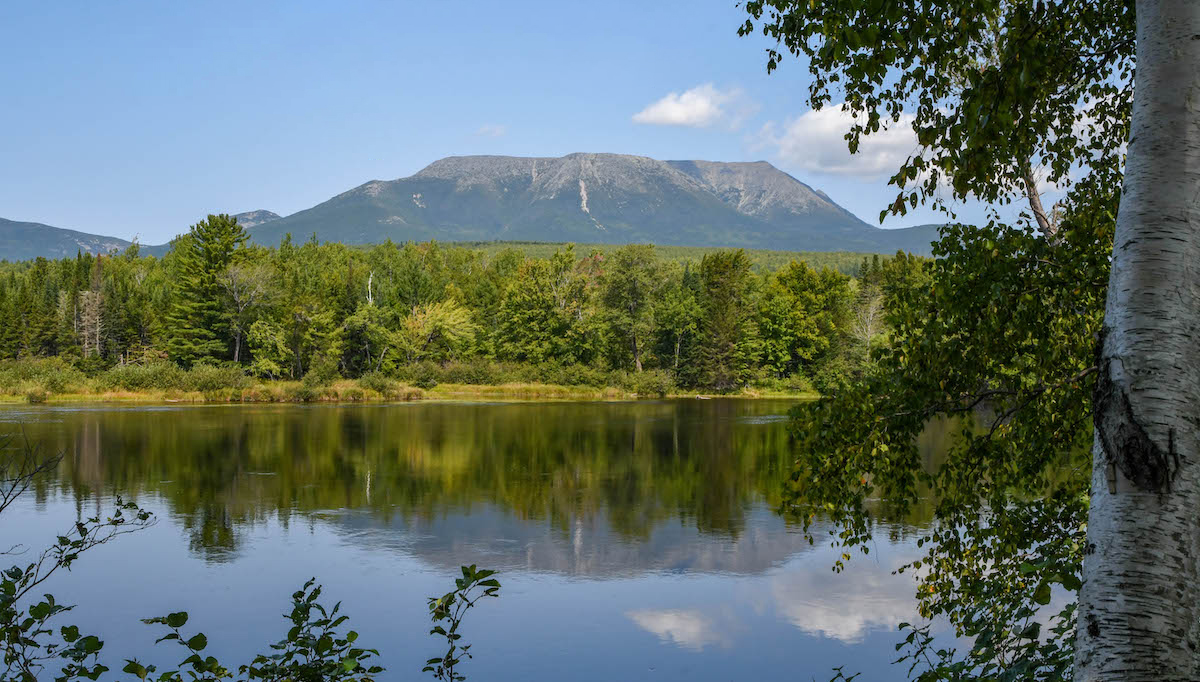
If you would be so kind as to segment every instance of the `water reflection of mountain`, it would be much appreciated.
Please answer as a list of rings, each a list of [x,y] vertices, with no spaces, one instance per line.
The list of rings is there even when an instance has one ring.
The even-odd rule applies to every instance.
[[[645,538],[629,538],[611,525],[603,514],[575,519],[565,530],[545,522],[530,522],[492,505],[476,507],[467,514],[452,512],[440,517],[390,523],[366,513],[344,512],[324,519],[350,544],[407,553],[429,564],[453,571],[464,562],[474,562],[498,569],[546,572],[593,579],[628,577],[650,572],[760,574],[811,547],[802,534],[760,503],[746,513],[743,527],[736,535],[704,532],[694,524],[677,520],[658,523]]]

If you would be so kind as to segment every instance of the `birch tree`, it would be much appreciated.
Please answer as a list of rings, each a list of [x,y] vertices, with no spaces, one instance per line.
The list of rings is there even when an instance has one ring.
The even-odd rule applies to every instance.
[[[1103,1],[933,0],[748,1],[743,36],[760,32],[778,42],[768,50],[768,72],[790,53],[806,59],[813,78],[808,100],[815,108],[841,100],[850,117],[847,144],[855,152],[864,137],[888,128],[913,128],[917,148],[892,179],[898,195],[881,216],[921,204],[976,197],[997,206],[1025,197],[1030,208],[1024,227],[948,228],[937,248],[930,291],[913,293],[895,323],[897,343],[881,355],[881,372],[848,396],[800,411],[796,431],[808,441],[789,488],[801,511],[822,500],[842,529],[841,542],[858,545],[871,535],[866,500],[881,497],[903,510],[921,482],[938,493],[941,528],[930,535],[925,614],[945,615],[976,642],[964,657],[944,648],[913,670],[919,679],[1200,680],[1200,603],[1197,580],[1200,430],[1194,415],[1200,392],[1200,360],[1194,346],[1200,327],[1199,261],[1200,121],[1195,103],[1200,67],[1200,4],[1192,0]],[[983,403],[999,416],[980,433],[967,432],[961,453],[936,474],[923,470],[906,445],[925,418],[964,413]],[[1048,640],[1031,619],[1048,600],[1052,583],[1079,592],[1078,618],[1072,605],[1060,612]],[[1037,193],[1033,167],[1069,186],[1066,208],[1048,216]],[[1090,486],[1070,479],[1079,431],[1092,441]],[[920,655],[935,652],[920,632],[913,632]],[[971,510],[982,498],[990,511],[985,515]],[[1095,429],[1079,428],[1084,413]]]
[[[1137,80],[1121,202],[1117,223],[1094,402],[1095,438],[1087,551],[1084,561],[1076,665],[1077,680],[1200,680],[1200,425],[1196,412],[1200,401],[1200,269],[1200,3],[1193,0],[1139,0],[1137,7]]]
[[[269,267],[265,264],[246,260],[232,263],[219,275],[219,280],[226,296],[227,312],[233,339],[233,362],[237,363],[241,361],[241,350],[253,319],[255,308],[262,305],[270,294],[271,275]]]

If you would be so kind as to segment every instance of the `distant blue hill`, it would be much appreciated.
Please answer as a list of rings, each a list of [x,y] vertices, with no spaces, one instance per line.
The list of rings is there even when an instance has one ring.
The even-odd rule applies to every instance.
[[[0,218],[0,260],[16,261],[32,259],[40,256],[55,259],[74,256],[80,252],[98,254],[108,253],[112,251],[124,251],[131,243],[119,238],[97,235],[31,222],[20,222]],[[167,245],[142,248],[144,253],[166,253]]]
[[[114,237],[98,235],[32,222],[21,222],[0,218],[0,259],[12,262],[43,257],[53,259],[75,256],[79,253],[106,254],[113,252],[122,252],[131,245],[130,241]],[[280,218],[277,214],[262,209],[234,215],[247,228]],[[139,254],[162,257],[170,250],[170,244],[151,245],[139,244]]]

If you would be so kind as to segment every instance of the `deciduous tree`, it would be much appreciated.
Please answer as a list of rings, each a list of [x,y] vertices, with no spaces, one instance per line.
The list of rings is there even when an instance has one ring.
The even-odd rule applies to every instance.
[[[654,303],[663,287],[659,264],[652,245],[628,245],[617,250],[605,259],[601,288],[601,297],[605,310],[607,323],[613,335],[631,356],[635,371],[643,371],[643,358],[649,347],[649,341],[655,330]]]
[[[984,404],[1003,419],[991,422],[985,443],[1021,444],[1026,464],[1007,467],[1030,479],[1011,479],[1011,489],[1043,490],[1078,441],[1064,425],[1079,424],[1079,405],[1095,420],[1086,553],[1078,531],[1055,542],[1056,529],[1070,530],[1084,512],[1069,493],[1051,496],[1039,508],[1008,495],[991,503],[991,527],[1018,529],[1043,539],[1007,545],[980,525],[970,545],[939,533],[932,552],[947,572],[968,552],[989,556],[994,571],[1015,563],[1013,551],[1040,557],[1020,564],[1021,574],[981,571],[980,587],[1037,585],[1037,602],[1056,579],[1074,589],[1080,558],[1084,566],[1075,664],[1030,655],[1019,659],[1025,677],[1071,675],[1083,680],[1195,679],[1200,676],[1200,601],[1197,597],[1200,534],[1194,521],[1200,502],[1200,438],[1191,415],[1200,373],[1194,341],[1200,313],[1193,265],[1200,254],[1197,145],[1200,127],[1192,100],[1200,82],[1200,4],[1186,0],[1048,2],[1041,0],[768,1],[748,3],[744,35],[760,30],[780,42],[767,56],[769,71],[780,64],[785,51],[806,58],[814,78],[808,98],[815,107],[842,99],[852,119],[847,138],[852,152],[865,136],[889,127],[912,128],[919,147],[892,179],[899,192],[889,210],[897,214],[924,201],[941,202],[940,190],[1002,204],[1024,195],[1043,234],[1053,225],[1037,198],[1031,171],[1039,167],[1049,180],[1070,185],[1061,243],[1043,244],[1032,233],[1020,240],[1011,230],[951,231],[943,238],[930,295],[960,309],[965,303],[981,321],[1003,314],[1005,327],[975,339],[996,339],[995,371],[962,384],[950,379],[974,375],[968,356],[946,355],[937,390],[948,392],[941,400],[926,400],[923,417]],[[952,349],[971,337],[967,316],[946,316],[945,307],[930,311],[938,326],[913,326],[900,319],[896,330],[912,342],[887,370],[910,379],[893,385],[892,395],[918,396],[925,381],[910,363],[940,343]],[[1097,355],[1078,332],[1086,319],[1099,328],[1096,276],[1107,276],[1108,241],[1101,226],[1118,216],[1104,326]],[[1009,257],[1005,270],[1023,286],[980,288],[964,257],[985,258]],[[893,473],[909,470],[921,477],[918,463],[881,449],[861,427],[845,423],[838,432],[871,443],[870,455]],[[993,648],[979,649],[961,673],[1000,672],[996,664],[1013,662]],[[998,621],[985,631],[1027,654],[1046,652],[1019,644],[1029,634]],[[862,509],[863,494],[885,477],[844,480],[849,509]],[[995,465],[985,447],[963,462],[960,472],[982,471]],[[894,434],[887,412],[868,407],[857,419]],[[1026,326],[1017,311],[1040,309],[1054,313],[1038,327]],[[992,588],[967,593],[953,578],[944,585],[968,604],[975,594],[1002,595]],[[1019,525],[1023,509],[1038,509],[1049,524]],[[1058,279],[1060,292],[1035,284],[1041,278]],[[1077,325],[1066,346],[1053,335]],[[992,609],[993,613],[1030,615],[1025,609]],[[1095,380],[1095,402],[1089,406],[1085,393]],[[942,502],[947,527],[958,522]],[[956,321],[963,329],[943,328],[943,320]],[[932,675],[956,670],[935,666]],[[798,472],[797,482],[816,480]]]

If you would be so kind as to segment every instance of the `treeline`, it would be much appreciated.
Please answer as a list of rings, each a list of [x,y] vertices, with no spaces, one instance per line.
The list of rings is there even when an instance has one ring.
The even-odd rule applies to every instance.
[[[288,236],[277,249],[250,246],[244,229],[231,217],[218,214],[196,224],[162,259],[140,256],[136,244],[120,254],[33,261],[8,266],[0,277],[0,359],[59,357],[91,375],[119,366],[173,364],[184,369],[213,366],[238,369],[263,379],[285,379],[380,376],[433,384],[451,374],[463,383],[496,383],[514,377],[552,383],[587,383],[600,373],[619,371],[653,384],[727,392],[752,385],[826,389],[865,367],[868,347],[886,337],[885,310],[895,293],[919,285],[926,278],[924,260],[904,255],[864,260],[857,277],[795,261],[771,272],[758,272],[742,250],[718,251],[684,263],[661,258],[652,245],[633,245],[581,255],[570,244],[541,259],[510,249],[493,252],[427,243],[398,245],[390,242],[363,250],[336,243],[294,242]]]
[[[818,251],[787,251],[743,248],[757,272],[773,271],[786,266],[793,260],[802,261],[816,269],[828,268],[849,275],[856,275],[859,271],[865,256],[869,258],[871,254],[843,251],[832,252]],[[449,246],[462,247],[483,252],[486,256],[493,256],[504,250],[514,249],[532,258],[548,258],[563,247],[563,243],[535,242],[457,241],[443,243]],[[676,261],[682,265],[690,261],[699,262],[705,255],[731,248],[666,245],[655,245],[655,252],[660,259]],[[608,255],[622,245],[594,243],[576,243],[576,251],[583,253],[598,251],[603,255]]]

